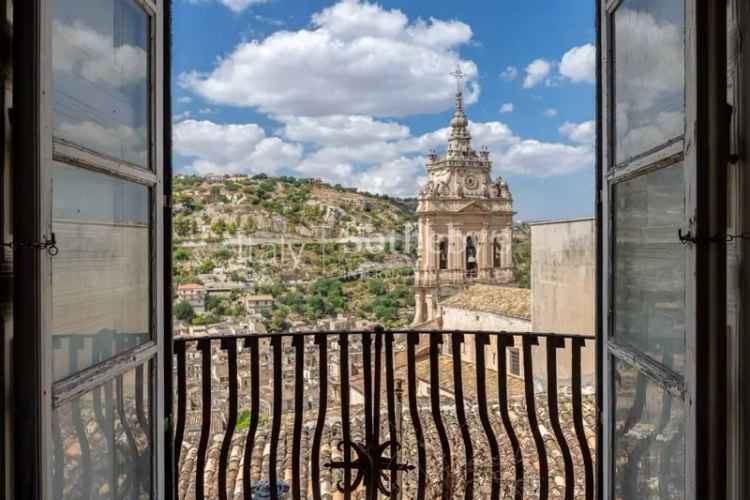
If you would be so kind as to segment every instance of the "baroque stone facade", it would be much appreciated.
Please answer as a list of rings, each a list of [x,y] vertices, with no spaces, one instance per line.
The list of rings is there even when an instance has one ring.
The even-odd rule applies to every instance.
[[[419,257],[415,279],[416,309],[414,323],[418,324],[433,320],[438,313],[438,301],[473,283],[506,284],[513,280],[512,265],[512,195],[506,182],[501,177],[493,181],[491,177],[492,164],[488,150],[484,148],[477,152],[472,147],[468,119],[463,109],[462,91],[456,94],[456,107],[452,120],[447,152],[442,157],[432,152],[427,157],[428,181],[419,194],[417,211],[419,219]]]

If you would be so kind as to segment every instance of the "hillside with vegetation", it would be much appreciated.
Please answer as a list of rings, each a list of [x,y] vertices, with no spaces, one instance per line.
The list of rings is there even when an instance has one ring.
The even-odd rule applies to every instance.
[[[290,237],[307,238],[358,236],[369,236],[402,231],[404,224],[417,221],[410,203],[384,196],[363,193],[337,185],[330,185],[314,179],[300,179],[292,177],[271,177],[261,174],[251,177],[240,176],[217,179],[194,176],[178,176],[174,182],[173,198],[175,235],[178,241],[196,239],[219,241],[231,236],[271,236],[286,235]]]
[[[262,316],[269,331],[287,330],[295,321],[309,323],[340,315],[369,320],[393,327],[407,325],[413,315],[413,268],[416,255],[416,218],[411,203],[312,180],[289,177],[271,177],[262,175],[221,177],[176,176],[173,190],[175,283],[217,284],[234,289],[228,296],[207,301],[205,314],[196,314],[184,304],[178,304],[181,317],[197,325],[214,323],[243,315],[242,297],[251,294],[271,294],[275,305]]]

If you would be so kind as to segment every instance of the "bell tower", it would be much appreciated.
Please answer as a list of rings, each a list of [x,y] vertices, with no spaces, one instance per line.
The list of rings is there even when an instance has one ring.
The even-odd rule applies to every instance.
[[[512,195],[506,182],[501,177],[493,181],[491,177],[492,162],[487,147],[475,152],[472,146],[468,119],[463,108],[463,73],[458,69],[452,74],[457,80],[455,108],[450,124],[451,130],[446,153],[441,156],[432,151],[426,157],[427,182],[418,195],[418,233],[419,255],[415,279],[416,310],[414,324],[430,321],[437,316],[437,305],[440,300],[473,283],[506,284],[513,282],[512,263],[512,226],[513,222]]]

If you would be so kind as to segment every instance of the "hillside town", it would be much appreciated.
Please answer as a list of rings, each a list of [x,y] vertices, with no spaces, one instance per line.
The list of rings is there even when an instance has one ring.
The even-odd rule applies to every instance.
[[[219,498],[217,477],[220,451],[228,446],[228,498],[243,498],[245,486],[252,486],[254,498],[267,498],[269,464],[274,461],[281,495],[289,491],[294,456],[302,462],[302,496],[307,497],[319,486],[323,498],[342,498],[342,471],[331,465],[342,461],[342,441],[363,442],[373,355],[369,336],[342,332],[389,332],[387,357],[393,364],[376,370],[383,378],[374,400],[382,415],[379,433],[383,442],[394,439],[399,442],[397,462],[414,465],[418,461],[413,422],[416,416],[423,422],[428,463],[440,469],[442,437],[431,403],[436,394],[452,454],[462,457],[464,421],[480,456],[489,452],[483,433],[494,428],[506,464],[522,461],[530,472],[519,484],[511,466],[502,469],[503,498],[513,498],[518,488],[538,492],[541,482],[536,445],[548,448],[551,499],[565,496],[564,463],[548,403],[547,338],[526,352],[520,336],[508,343],[493,335],[487,338],[488,347],[479,352],[471,334],[458,341],[449,332],[554,332],[583,338],[593,332],[594,246],[593,219],[514,223],[511,188],[502,178],[493,180],[489,152],[474,150],[459,91],[446,154],[427,156],[428,181],[414,200],[395,199],[306,179],[238,175],[176,176],[174,196],[175,335],[186,353],[186,421],[180,456],[180,498],[195,498],[197,457],[206,451],[204,483],[210,498]],[[567,441],[594,448],[594,343],[581,341],[584,363],[574,369],[570,362],[574,341],[561,344],[555,384],[554,407]],[[585,434],[573,424],[572,385],[575,377],[584,381],[582,405]],[[386,486],[400,491],[400,498],[416,498],[415,473],[405,471]],[[475,465],[479,497],[487,497],[492,475],[490,462]],[[458,457],[449,473],[460,491],[467,462]],[[406,403],[405,388],[411,372],[417,398]],[[232,363],[226,344],[215,339],[239,339]],[[542,433],[539,437],[527,413],[534,404]],[[510,412],[501,419],[500,378]],[[578,447],[572,459],[577,469],[583,467],[583,447]],[[442,337],[439,356],[430,352],[435,335]],[[515,455],[510,440],[521,440],[523,456]],[[230,401],[237,398],[240,411],[229,415]],[[316,471],[311,448],[318,448],[320,464]],[[251,461],[249,481],[243,477],[246,460]],[[583,490],[583,475],[577,474],[576,492]],[[479,386],[480,367],[489,392]],[[355,488],[353,498],[364,498],[364,490]],[[427,498],[441,497],[436,485]],[[206,394],[206,374],[210,375],[210,394]],[[481,411],[490,408],[485,427]],[[207,420],[206,401],[210,400],[210,424]],[[568,255],[564,263],[551,256]],[[341,427],[346,414],[349,430]]]

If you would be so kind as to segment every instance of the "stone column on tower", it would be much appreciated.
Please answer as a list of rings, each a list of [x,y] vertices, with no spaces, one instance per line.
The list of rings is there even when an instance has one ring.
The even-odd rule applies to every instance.
[[[479,276],[480,280],[489,281],[491,274],[491,247],[489,237],[489,223],[485,221],[482,226],[480,237],[480,255]]]

